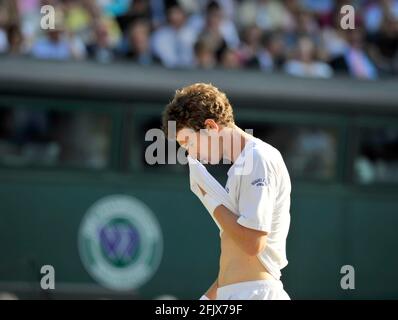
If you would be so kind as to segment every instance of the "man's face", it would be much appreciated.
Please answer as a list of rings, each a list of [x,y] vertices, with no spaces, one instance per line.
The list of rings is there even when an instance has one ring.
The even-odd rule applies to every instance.
[[[52,30],[48,31],[48,37],[52,43],[53,42],[56,43],[60,41],[61,37],[61,32],[62,31],[54,29],[56,30]]]
[[[184,11],[181,8],[177,7],[173,7],[169,9],[168,14],[168,19],[171,26],[177,29],[181,28],[184,25],[185,19]]]
[[[195,131],[189,128],[184,128],[179,130],[177,134],[177,141],[182,148],[186,149],[189,155],[194,158],[204,163],[216,164],[219,163],[222,157],[222,148],[220,135],[218,130],[214,129],[203,129],[199,131]]]

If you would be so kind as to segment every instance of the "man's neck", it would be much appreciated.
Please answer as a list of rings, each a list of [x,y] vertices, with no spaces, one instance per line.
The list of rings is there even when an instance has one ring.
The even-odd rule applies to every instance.
[[[245,132],[235,125],[232,127],[224,128],[225,132],[223,136],[223,158],[228,160],[234,163],[237,159],[243,150],[245,146],[250,135]]]

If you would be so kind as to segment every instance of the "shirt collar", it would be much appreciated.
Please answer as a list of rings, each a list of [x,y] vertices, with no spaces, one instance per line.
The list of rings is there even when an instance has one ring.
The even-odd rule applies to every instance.
[[[253,138],[246,140],[246,143],[244,147],[239,155],[235,161],[231,166],[228,171],[227,174],[229,177],[236,169],[240,169],[241,170],[244,164],[245,154],[247,151],[250,145],[252,145],[256,142],[253,140],[257,139],[253,137]]]

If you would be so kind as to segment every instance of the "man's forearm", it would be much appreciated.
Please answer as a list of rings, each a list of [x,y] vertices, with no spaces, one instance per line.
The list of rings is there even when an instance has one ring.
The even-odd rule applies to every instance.
[[[249,229],[241,225],[237,222],[238,218],[235,214],[223,205],[219,205],[214,211],[214,217],[221,226],[224,232],[226,232],[239,247],[246,252],[251,255],[256,255],[261,252],[264,247],[265,243],[261,238],[262,235],[266,235],[266,233],[260,231]]]
[[[202,198],[201,200],[204,204],[207,209],[206,202],[209,202],[209,207],[213,207],[210,213],[216,220],[220,225],[223,230],[240,246],[242,246],[242,241],[241,243],[243,233],[245,232],[245,228],[237,223],[238,217],[231,211],[223,205],[219,205],[216,201],[205,192],[205,190],[198,185],[199,188],[202,194]]]
[[[234,241],[238,245],[244,249],[244,239],[242,239],[243,233],[244,231],[242,226],[237,223],[238,217],[235,215],[227,208],[223,205],[216,208],[213,214],[215,219],[219,222],[224,232],[226,232]]]

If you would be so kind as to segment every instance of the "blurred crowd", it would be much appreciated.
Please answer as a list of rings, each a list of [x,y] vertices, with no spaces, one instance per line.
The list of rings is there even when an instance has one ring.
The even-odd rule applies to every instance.
[[[398,74],[398,0],[220,0],[216,1],[204,0],[0,0],[0,55],[25,55],[40,59],[62,60],[79,59],[89,59],[104,63],[120,60],[130,61],[143,65],[160,64],[169,68],[199,68],[206,69],[217,68],[234,69],[245,68],[258,69],[266,72],[281,71],[295,76],[329,78],[338,73],[348,74],[356,78],[371,79]],[[39,9],[46,4],[55,7],[55,29],[42,31],[40,22],[43,16]],[[340,11],[346,3],[355,7],[355,30],[343,30],[340,23],[343,16]]]

